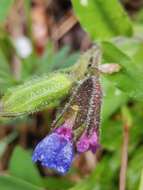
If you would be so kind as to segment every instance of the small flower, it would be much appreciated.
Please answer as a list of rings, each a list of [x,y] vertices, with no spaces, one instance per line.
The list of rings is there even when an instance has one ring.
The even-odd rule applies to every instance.
[[[84,132],[78,141],[77,140],[76,147],[78,152],[81,153],[85,152],[89,150],[91,150],[94,154],[99,146],[98,140],[98,136],[96,131],[93,131],[91,135],[88,135],[87,132]]]
[[[62,174],[64,174],[68,171],[71,166],[73,159],[74,156],[72,138],[72,129],[68,123],[66,123],[57,129],[52,133],[44,138],[36,147],[34,151],[32,159],[35,162],[39,161],[41,164],[42,165],[49,168],[57,171]]]
[[[77,141],[76,146],[78,152],[81,153],[88,151],[90,145],[89,140],[89,139],[86,133],[82,133],[84,134],[80,137],[79,141]]]
[[[62,174],[64,174],[68,171],[71,166],[74,156],[74,144],[76,147],[76,151],[80,153],[83,153],[89,150],[91,150],[94,154],[99,146],[98,140],[99,141],[97,133],[94,129],[91,134],[92,135],[88,135],[87,131],[84,131],[80,138],[77,141],[76,137],[76,133],[74,134],[73,128],[73,124],[67,121],[62,125],[62,126],[56,129],[49,135],[44,138],[36,147],[34,151],[32,159],[35,162],[39,161],[42,165],[46,167],[54,170]]]

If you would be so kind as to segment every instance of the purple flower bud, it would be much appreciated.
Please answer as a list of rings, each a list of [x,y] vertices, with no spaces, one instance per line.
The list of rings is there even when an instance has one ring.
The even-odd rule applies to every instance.
[[[39,161],[41,164],[42,165],[49,168],[57,171],[62,174],[64,174],[68,171],[71,166],[73,159],[74,155],[73,148],[73,144],[71,140],[72,134],[72,129],[67,126],[64,125],[57,129],[51,134],[45,137],[36,147],[34,151],[32,159],[35,162]]]
[[[99,149],[99,141],[98,143],[99,139],[98,141],[98,136],[96,132],[97,131],[94,131],[89,140],[90,140],[90,149],[94,154],[96,151],[98,147]]]
[[[80,138],[78,142],[76,143],[77,151],[81,153],[86,152],[89,148],[90,145],[89,140],[86,133],[83,133],[83,134]]]
[[[98,137],[96,131],[92,131],[94,132],[89,136],[88,137],[87,132],[84,132],[78,141],[77,140],[76,147],[78,152],[81,153],[85,152],[89,150],[91,150],[94,154],[99,146],[98,141]]]

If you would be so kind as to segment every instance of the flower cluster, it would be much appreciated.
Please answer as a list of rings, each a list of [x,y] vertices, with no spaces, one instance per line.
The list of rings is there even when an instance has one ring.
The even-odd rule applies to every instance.
[[[44,138],[36,147],[33,154],[33,161],[35,162],[39,161],[42,165],[46,167],[54,170],[62,174],[64,174],[68,171],[71,166],[72,162],[74,158],[74,154],[75,152],[82,153],[91,150],[94,154],[98,146],[98,136],[96,132],[97,131],[93,131],[91,135],[88,135],[86,131],[82,134],[80,138],[75,142],[74,133],[73,129],[72,128],[72,124],[68,122],[65,122],[64,124],[55,130],[49,135]]]

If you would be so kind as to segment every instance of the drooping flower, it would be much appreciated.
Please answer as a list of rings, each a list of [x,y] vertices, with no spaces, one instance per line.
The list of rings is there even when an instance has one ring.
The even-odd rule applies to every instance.
[[[68,171],[71,166],[74,156],[73,146],[72,137],[72,129],[68,123],[66,123],[57,129],[52,133],[44,138],[36,147],[34,151],[32,159],[35,162],[39,161],[41,164],[42,165],[46,167],[57,171],[62,174],[64,174]]]
[[[86,131],[85,131],[77,142],[76,144],[77,152],[82,153],[87,151],[90,150],[91,150],[94,154],[99,146],[98,140],[98,136],[96,131],[93,131],[91,135],[88,135]]]
[[[58,116],[51,126],[57,126],[56,130],[48,136],[43,139],[36,147],[33,156],[33,161],[39,161],[42,165],[55,170],[60,173],[65,174],[69,169],[72,163],[74,155],[74,151],[80,153],[82,153],[91,150],[94,154],[99,146],[99,137],[100,117],[102,98],[102,91],[99,78],[99,74],[96,69],[95,75],[97,76],[91,75],[95,73],[90,71],[91,76],[87,76],[85,79],[81,80],[73,92],[70,99],[68,103]],[[94,58],[89,60],[90,64],[94,69],[98,66],[98,62],[100,62],[100,52],[92,57],[90,58]],[[58,121],[65,121],[64,125],[59,127]],[[91,71],[91,66],[89,70]],[[72,122],[70,123],[66,121]]]
[[[73,137],[74,133],[72,128],[72,124],[68,122],[65,122],[62,126],[53,131],[54,132],[47,136],[41,141],[39,143],[36,147],[33,154],[32,160],[35,162],[40,161],[41,165],[54,170],[62,174],[64,174],[70,169],[74,156],[74,144],[76,145],[76,151],[79,153],[83,153],[89,150],[91,150],[94,154],[99,146],[98,141],[98,136],[96,132],[97,131],[93,131],[91,135],[87,135],[87,131],[84,131],[80,138],[75,142],[74,142]]]

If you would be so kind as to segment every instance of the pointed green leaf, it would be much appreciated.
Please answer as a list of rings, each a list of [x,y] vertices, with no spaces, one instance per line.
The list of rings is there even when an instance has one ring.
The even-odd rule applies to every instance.
[[[11,175],[17,177],[30,183],[38,186],[42,186],[42,178],[41,178],[39,173],[36,167],[32,161],[31,154],[27,151],[18,146],[14,149],[14,151],[11,158],[9,166],[9,171]]]
[[[40,188],[25,181],[18,178],[17,178],[10,176],[6,175],[4,176],[0,176],[0,188],[3,190],[42,190],[42,188]]]
[[[113,82],[108,81],[106,78],[102,77],[102,86],[104,95],[103,99],[102,112],[102,122],[106,121],[119,107],[125,104],[128,100],[129,99],[125,93],[117,88],[111,83]]]
[[[112,0],[108,1],[102,0],[74,0],[72,1],[75,12],[81,24],[94,40],[98,40],[96,39],[103,40],[108,39],[115,36],[122,36],[120,35],[127,36],[131,36],[132,34],[132,26],[129,18],[118,0]]]
[[[106,76],[111,82],[130,97],[134,98],[138,100],[142,100],[143,96],[143,84],[142,86],[143,78],[143,71],[139,69],[130,57],[129,57],[123,52],[115,45],[112,43],[108,42],[104,42],[102,43],[103,57],[105,61],[105,62],[112,63],[116,63],[120,64],[122,68],[121,68],[120,72],[111,75]]]

